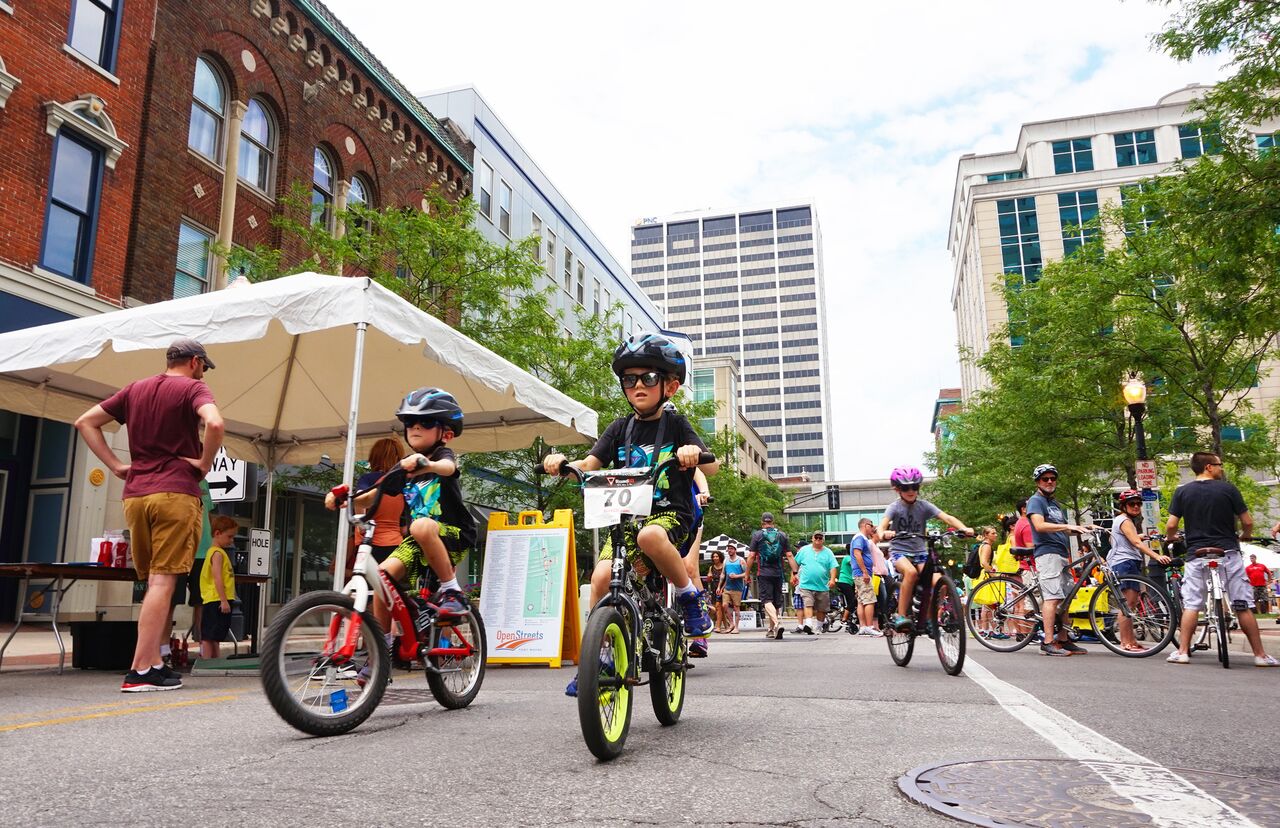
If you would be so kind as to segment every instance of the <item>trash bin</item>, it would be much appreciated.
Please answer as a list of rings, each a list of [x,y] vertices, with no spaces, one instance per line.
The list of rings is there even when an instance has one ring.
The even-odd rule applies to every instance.
[[[70,624],[73,646],[72,667],[82,669],[103,669],[127,671],[131,666],[137,642],[137,624],[133,621],[94,621],[90,622],[74,622]]]

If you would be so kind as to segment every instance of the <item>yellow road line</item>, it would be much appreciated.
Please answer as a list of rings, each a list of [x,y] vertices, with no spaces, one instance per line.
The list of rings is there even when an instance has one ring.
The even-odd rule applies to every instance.
[[[136,697],[127,700],[114,702],[52,709],[35,712],[19,713],[0,716],[0,722],[29,719],[33,716],[49,716],[57,714],[67,714],[101,710],[130,706],[136,706],[138,702]],[[206,691],[194,691],[192,695],[206,696],[215,691],[204,690]]]
[[[199,699],[192,699],[185,701],[154,705],[135,706],[124,709],[109,710],[75,716],[69,716],[11,725],[0,726],[0,733],[15,731],[29,728],[73,723],[81,721],[187,707],[238,699],[241,694],[229,694]]]

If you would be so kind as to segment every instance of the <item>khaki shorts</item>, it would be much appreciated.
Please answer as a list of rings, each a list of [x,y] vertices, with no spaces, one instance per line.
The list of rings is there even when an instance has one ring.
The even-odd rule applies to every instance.
[[[855,577],[854,586],[858,605],[868,605],[875,604],[877,600],[876,591],[871,582],[871,579],[864,579],[860,577]]]
[[[741,589],[726,588],[722,595],[722,603],[733,608],[737,608],[741,605],[742,596]]]
[[[156,493],[148,495],[128,498],[123,501],[124,514],[130,533],[130,545],[138,580],[147,580],[150,574],[185,575],[191,570],[201,532],[201,499],[195,496],[176,493]]]
[[[801,588],[799,594],[803,602],[803,605],[806,610],[811,610],[817,614],[823,614],[829,611],[830,607],[830,592],[825,590],[821,591],[812,590]]]

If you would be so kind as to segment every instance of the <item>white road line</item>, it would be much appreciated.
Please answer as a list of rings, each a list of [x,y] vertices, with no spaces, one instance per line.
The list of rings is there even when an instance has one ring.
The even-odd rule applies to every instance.
[[[997,677],[970,657],[965,663],[964,674],[985,690],[1008,712],[1068,757],[1082,762],[1107,782],[1116,793],[1126,798],[1162,828],[1202,828],[1207,825],[1223,828],[1261,828],[1250,819],[1172,771],[1132,751],[1042,702],[1031,694]]]

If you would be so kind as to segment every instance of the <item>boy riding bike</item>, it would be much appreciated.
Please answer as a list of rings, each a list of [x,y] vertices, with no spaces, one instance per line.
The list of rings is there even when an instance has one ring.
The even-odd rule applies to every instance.
[[[688,637],[706,637],[712,623],[702,604],[701,595],[690,578],[679,549],[694,525],[693,470],[699,468],[708,476],[718,471],[719,462],[697,466],[698,456],[707,449],[685,418],[680,414],[664,409],[665,402],[676,393],[686,378],[686,360],[675,344],[659,334],[634,334],[615,349],[612,368],[635,415],[617,419],[607,427],[587,457],[569,464],[586,472],[604,468],[651,467],[675,455],[682,469],[673,481],[663,476],[654,488],[652,514],[634,524],[626,540],[628,558],[639,573],[647,572],[650,564],[673,585]],[[610,589],[612,546],[606,542],[591,576],[590,606],[594,606]],[[548,454],[542,463],[546,473],[558,475],[564,454]],[[576,677],[565,693],[576,696]]]
[[[404,424],[406,440],[415,453],[401,460],[401,466],[409,473],[404,488],[405,508],[410,517],[409,535],[379,566],[398,582],[414,587],[428,565],[440,581],[440,587],[430,600],[445,613],[464,613],[469,603],[456,578],[454,566],[475,544],[475,521],[463,502],[456,456],[446,444],[463,430],[464,416],[455,398],[449,393],[437,388],[426,387],[410,392],[399,406],[395,416]],[[357,506],[369,502],[375,493],[370,491],[357,498]],[[337,505],[331,493],[326,499],[326,506],[332,510]]]
[[[925,533],[927,521],[935,517],[971,537],[975,532],[958,519],[942,511],[931,503],[919,498],[919,490],[923,480],[923,473],[915,467],[898,467],[891,472],[890,483],[900,497],[887,508],[879,527],[880,537],[890,542],[891,564],[902,576],[897,611],[890,619],[891,626],[902,632],[910,631],[911,622],[908,616],[912,598],[918,576],[928,555]],[[896,534],[908,534],[913,537],[897,539]]]

